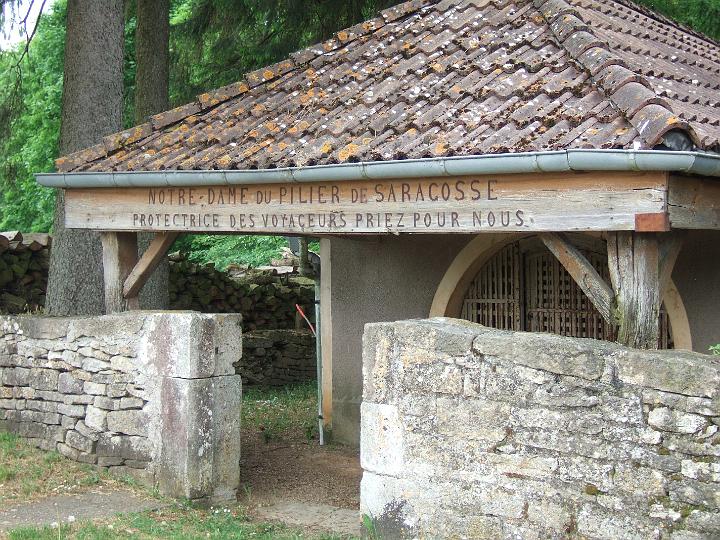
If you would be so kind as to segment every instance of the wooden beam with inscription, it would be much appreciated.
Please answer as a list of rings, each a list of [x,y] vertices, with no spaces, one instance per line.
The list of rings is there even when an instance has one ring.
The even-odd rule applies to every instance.
[[[604,319],[611,325],[616,325],[613,311],[615,302],[613,289],[604,280],[587,259],[564,235],[553,233],[543,233],[539,235],[544,244],[555,256],[587,296]]]
[[[123,294],[123,284],[137,262],[138,255],[137,234],[124,232],[102,232],[101,237],[103,252],[103,259],[105,294],[105,308],[107,314],[117,313],[133,309],[139,309],[139,301],[137,297],[126,299]]]
[[[127,299],[138,296],[139,292],[166,255],[168,250],[180,233],[174,232],[158,233],[123,283],[123,296]]]
[[[404,180],[380,180],[195,187],[70,189],[66,191],[66,227],[73,228],[125,231],[165,231],[218,233],[323,235],[328,234],[367,234],[436,233],[635,230],[637,214],[659,214],[667,211],[667,175],[663,173],[604,173],[548,173]]]

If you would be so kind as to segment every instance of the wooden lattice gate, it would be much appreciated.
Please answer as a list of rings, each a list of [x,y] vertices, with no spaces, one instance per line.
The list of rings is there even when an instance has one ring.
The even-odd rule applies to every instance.
[[[615,329],[607,323],[559,261],[536,239],[527,239],[510,244],[501,250],[484,265],[473,280],[465,294],[461,318],[499,329],[547,332],[573,337],[586,337],[611,341],[615,339]],[[609,282],[607,258],[603,242],[585,240],[579,248],[605,280]],[[667,316],[663,308],[660,317],[660,348],[672,348],[672,340]]]

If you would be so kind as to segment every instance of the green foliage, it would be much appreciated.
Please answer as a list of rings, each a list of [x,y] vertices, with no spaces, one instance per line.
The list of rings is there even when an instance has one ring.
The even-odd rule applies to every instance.
[[[709,352],[714,355],[719,356],[720,356],[720,344],[717,344],[709,347]]]
[[[18,50],[0,53],[0,116],[8,123],[5,136],[0,137],[0,230],[15,229],[26,231],[49,231],[53,217],[54,192],[40,186],[34,180],[33,173],[51,171],[58,152],[58,143],[62,89],[65,16],[65,0],[59,0],[47,14],[41,18],[38,31],[31,45],[29,53],[19,66],[22,75],[19,80],[16,67],[20,54]]]
[[[286,238],[274,236],[208,235],[183,235],[176,242],[172,249],[187,252],[191,261],[197,263],[214,263],[218,269],[223,270],[230,264],[245,264],[255,267],[269,264],[271,259],[278,256],[281,248],[287,246]]]
[[[720,40],[720,0],[635,0],[636,2],[662,14],[671,19],[686,25],[695,30],[711,37],[716,40]]]

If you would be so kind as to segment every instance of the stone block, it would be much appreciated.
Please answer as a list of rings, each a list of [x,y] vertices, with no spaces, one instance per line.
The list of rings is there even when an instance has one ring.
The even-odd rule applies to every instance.
[[[152,458],[152,443],[144,437],[115,435],[104,433],[99,436],[97,447],[97,456],[112,457],[142,461],[150,461]]]
[[[107,386],[107,393],[108,397],[115,398],[122,398],[128,395],[127,388],[127,383],[112,383]]]
[[[649,412],[648,418],[648,424],[653,427],[659,430],[678,433],[691,434],[699,432],[708,425],[708,421],[703,417],[695,414],[685,413],[671,409],[667,407],[658,407]]]
[[[67,335],[70,318],[52,317],[23,316],[16,319],[19,329],[22,334],[29,338],[37,339],[58,340],[63,338]]]
[[[93,357],[94,358],[85,358],[82,362],[82,366],[81,366],[83,370],[92,373],[96,373],[112,369],[110,362],[103,361]]]
[[[19,367],[7,368],[3,369],[3,384],[7,386],[29,386],[30,376],[30,369]]]
[[[91,337],[95,339],[99,339],[120,340],[125,337],[133,337],[142,333],[143,326],[147,313],[137,311],[118,314],[83,318],[72,318],[68,326],[67,335],[67,341],[72,342],[83,336]]]
[[[99,435],[96,431],[91,429],[82,421],[78,421],[73,428],[84,437],[93,441],[97,441],[99,439]]]
[[[99,383],[87,381],[84,384],[83,388],[85,393],[91,395],[105,395],[107,386],[106,384]]]
[[[113,356],[110,360],[111,369],[116,371],[120,371],[126,373],[131,373],[138,369],[138,362],[133,358],[122,356]]]
[[[140,410],[118,410],[107,413],[107,427],[110,432],[130,435],[147,436],[148,432],[148,421],[146,413]]]
[[[397,407],[390,405],[365,402],[361,406],[361,464],[364,470],[379,474],[394,476],[399,476],[405,467],[404,456],[403,429]]]
[[[34,368],[30,371],[29,380],[29,386],[38,390],[53,391],[57,391],[58,387],[59,372],[54,370],[46,369]]]
[[[142,399],[134,397],[124,397],[120,399],[120,409],[141,409],[145,403]]]
[[[32,410],[44,412],[54,413],[58,412],[58,403],[56,402],[41,401],[31,400],[26,400],[26,408]]]
[[[58,391],[63,394],[79,394],[83,392],[83,386],[84,382],[76,378],[69,372],[60,373],[58,380]]]
[[[88,428],[98,432],[103,432],[108,428],[107,421],[108,412],[90,405],[88,404],[84,421]]]
[[[213,316],[191,312],[166,312],[150,315],[148,322],[148,329],[142,342],[139,359],[147,373],[169,377],[192,379],[211,377],[216,372],[215,327]]]
[[[617,357],[617,370],[619,380],[626,383],[689,396],[712,398],[720,394],[720,366],[716,361],[708,360],[708,356],[685,351],[637,351],[630,349],[625,349],[624,354]]]
[[[243,350],[242,331],[242,316],[239,314],[214,314],[215,328],[215,342],[216,352],[214,376],[229,375],[235,375],[233,364],[241,359]]]
[[[81,452],[90,453],[94,452],[95,446],[95,442],[91,439],[84,436],[76,431],[68,431],[65,438],[65,443],[69,446]]]
[[[98,408],[110,411],[115,411],[120,409],[120,400],[114,399],[104,396],[96,396],[93,402],[93,405]]]
[[[210,498],[222,499],[234,496],[239,480],[239,433],[240,377],[234,375],[202,379],[163,378],[161,388],[161,423],[159,436],[162,446],[157,465],[157,479],[162,492],[174,496],[186,497],[191,499]]]

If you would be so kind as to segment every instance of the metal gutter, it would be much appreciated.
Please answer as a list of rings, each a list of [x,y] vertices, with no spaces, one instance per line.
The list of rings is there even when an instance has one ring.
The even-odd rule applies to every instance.
[[[698,152],[653,150],[578,150],[523,153],[514,153],[458,157],[414,159],[257,170],[161,171],[50,173],[35,174],[37,182],[44,186],[62,188],[165,187],[200,185],[230,185],[299,182],[336,181],[441,177],[471,175],[585,171],[666,171],[720,177],[720,155]]]

